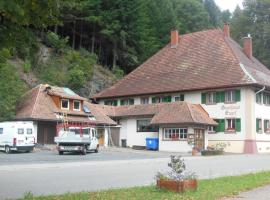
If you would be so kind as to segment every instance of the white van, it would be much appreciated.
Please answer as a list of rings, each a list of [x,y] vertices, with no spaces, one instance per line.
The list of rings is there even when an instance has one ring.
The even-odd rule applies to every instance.
[[[6,152],[6,153],[10,153],[12,151],[23,151],[28,152],[32,151],[35,145],[34,127],[33,122],[15,121],[11,121],[13,122],[1,122],[0,125],[0,150],[2,150]]]

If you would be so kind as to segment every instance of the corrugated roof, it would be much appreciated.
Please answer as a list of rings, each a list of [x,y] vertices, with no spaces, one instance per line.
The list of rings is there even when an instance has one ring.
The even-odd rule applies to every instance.
[[[167,45],[132,72],[111,87],[106,89],[94,96],[98,99],[105,98],[151,94],[185,91],[199,90],[216,88],[233,87],[258,84],[270,86],[270,71],[262,64],[254,58],[250,59],[244,54],[242,48],[234,41],[230,38],[224,36],[223,32],[219,28],[182,35],[180,36],[177,48],[171,48],[169,44]]]

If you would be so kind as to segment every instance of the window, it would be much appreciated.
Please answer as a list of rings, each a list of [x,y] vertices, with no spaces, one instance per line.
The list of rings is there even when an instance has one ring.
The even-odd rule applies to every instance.
[[[152,97],[152,103],[154,104],[155,103],[170,102],[172,101],[172,97],[170,96],[155,96],[157,97]]]
[[[184,101],[184,94],[180,94],[179,96],[175,96],[174,99],[175,102],[180,101]]]
[[[256,103],[261,104],[262,102],[262,93],[258,93],[257,95],[256,93]]]
[[[206,93],[206,104],[215,104],[216,102],[216,93],[214,92],[208,92],[210,93]]]
[[[256,129],[257,133],[262,133],[262,119],[257,118],[256,121]]]
[[[33,132],[31,128],[27,128],[26,132],[28,135],[32,135]]]
[[[142,97],[141,100],[141,104],[149,104],[149,97]]]
[[[158,126],[155,126],[150,124],[150,120],[137,120],[137,132],[158,132]]]
[[[116,106],[118,105],[118,100],[105,100],[104,103],[105,105]]]
[[[163,132],[163,139],[166,140],[186,140],[187,138],[187,128],[165,128]]]
[[[3,134],[3,128],[0,128],[0,134]]]
[[[236,91],[234,90],[228,90],[230,91],[225,91],[225,102],[229,103],[236,102]]]
[[[121,106],[126,105],[134,105],[134,99],[122,99],[120,102]]]
[[[208,126],[208,133],[215,133],[216,131],[215,132],[215,127],[213,126]]]
[[[270,94],[268,93],[263,93],[263,103],[266,105],[270,105]]]
[[[64,109],[69,109],[69,100],[65,99],[62,99],[61,102],[61,108]]]
[[[226,131],[231,132],[235,132],[236,128],[236,120],[234,119],[226,119],[225,124]]]
[[[266,133],[270,133],[270,131],[269,120],[264,120],[264,132]]]
[[[79,101],[74,100],[73,103],[73,110],[80,111],[81,109],[81,102]]]
[[[23,128],[19,128],[18,130],[18,134],[24,134],[24,129]]]

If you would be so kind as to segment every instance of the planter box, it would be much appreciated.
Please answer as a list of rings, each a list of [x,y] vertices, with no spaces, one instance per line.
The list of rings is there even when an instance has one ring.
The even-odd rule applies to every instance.
[[[196,190],[197,188],[197,180],[195,179],[193,180],[176,181],[172,180],[157,180],[157,187],[160,189],[164,189],[175,192],[179,192],[180,193],[185,191],[186,190]]]
[[[201,155],[206,156],[219,155],[223,155],[224,151],[222,150],[202,150],[201,153]]]

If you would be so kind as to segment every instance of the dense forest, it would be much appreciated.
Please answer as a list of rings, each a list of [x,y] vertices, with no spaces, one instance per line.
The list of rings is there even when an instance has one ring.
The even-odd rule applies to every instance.
[[[16,103],[20,97],[30,86],[19,77],[17,61],[21,64],[24,75],[32,74],[39,79],[39,82],[54,84],[60,86],[66,86],[89,98],[90,93],[85,95],[81,91],[93,78],[95,66],[99,65],[112,72],[116,78],[120,78],[134,69],[157,51],[169,41],[169,33],[172,28],[177,28],[181,34],[206,29],[221,27],[224,22],[231,22],[232,36],[241,43],[241,38],[248,33],[252,35],[254,42],[254,54],[265,64],[270,66],[270,11],[270,0],[244,0],[243,9],[237,8],[234,13],[220,10],[213,0],[13,0],[11,1],[0,1],[0,120],[10,119],[15,114]]]

